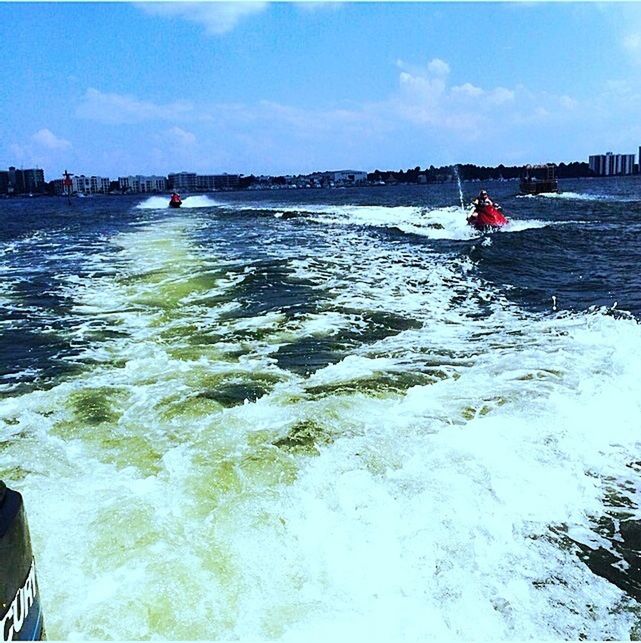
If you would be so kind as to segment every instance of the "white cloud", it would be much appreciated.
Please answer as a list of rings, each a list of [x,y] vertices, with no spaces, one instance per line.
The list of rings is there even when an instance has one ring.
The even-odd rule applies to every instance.
[[[515,97],[515,91],[511,90],[502,87],[498,87],[488,92],[487,97],[490,102],[495,105],[499,105],[510,102],[514,101]]]
[[[66,161],[74,155],[71,151],[73,147],[70,142],[57,136],[47,128],[42,128],[23,141],[10,143],[5,147],[9,152],[14,164],[19,164],[28,167],[52,167]]]
[[[104,93],[90,87],[77,108],[76,113],[79,117],[110,124],[131,124],[154,120],[173,120],[191,114],[193,107],[188,101],[178,101],[163,105],[138,99],[132,96],[113,93]]]
[[[449,86],[447,80],[450,70],[448,63],[440,59],[436,58],[429,62],[426,69],[412,73],[408,71],[402,71],[399,76],[400,94],[390,100],[393,110],[403,119],[420,126],[429,127],[445,128],[451,131],[458,131],[466,136],[474,136],[480,129],[484,120],[483,107],[487,92],[469,82],[453,87]],[[409,66],[398,61],[396,65],[409,70]]]
[[[450,68],[448,64],[444,61],[438,58],[434,58],[428,65],[428,72],[438,76],[445,76],[449,74]]]
[[[514,100],[515,96],[515,91],[500,87],[487,91],[470,83],[464,83],[463,85],[451,87],[451,93],[453,97],[474,99],[475,101],[482,100],[485,104],[500,105]]]
[[[243,18],[262,11],[268,7],[268,2],[161,2],[135,3],[136,7],[151,15],[157,15],[162,17],[183,19],[203,25],[207,33],[211,35],[221,35],[233,30]]]
[[[468,97],[477,98],[484,95],[485,92],[479,87],[474,86],[470,83],[464,83],[463,85],[459,86],[452,87],[452,94],[457,95]]]
[[[44,128],[32,135],[31,140],[38,145],[51,150],[62,150],[69,149],[73,146],[69,141],[58,137],[52,133],[49,129]]]
[[[350,108],[342,107],[333,107],[308,110],[272,101],[262,100],[256,106],[241,107],[237,106],[231,109],[227,106],[219,106],[216,119],[219,122],[256,125],[272,132],[282,128],[286,136],[308,140],[318,137],[341,137],[345,140],[351,136],[369,136],[386,128],[378,113],[367,105],[357,105]]]
[[[517,85],[513,88],[502,87],[484,88],[468,81],[457,85],[449,85],[450,66],[446,61],[436,58],[421,70],[400,60],[396,60],[396,65],[403,70],[399,75],[399,93],[390,100],[399,117],[424,128],[440,128],[449,130],[450,134],[458,134],[462,137],[472,138],[482,132],[503,130],[515,124],[523,124],[534,119],[548,119],[553,117],[560,107],[566,112],[577,107],[578,103],[569,96],[557,96],[544,92],[532,92],[522,85]]]
[[[400,85],[403,91],[420,100],[427,102],[431,102],[439,98],[445,92],[446,86],[445,81],[439,78],[431,78],[423,76],[414,76],[406,72],[402,72],[399,77]]]
[[[167,135],[172,141],[184,146],[191,146],[195,144],[197,140],[194,134],[179,127],[175,126],[166,131]]]
[[[78,115],[107,123],[137,123],[159,121],[160,127],[136,128],[152,144],[146,152],[156,168],[208,170],[235,167],[243,170],[282,167],[286,158],[290,170],[314,167],[336,157],[336,163],[354,164],[363,158],[375,159],[398,140],[416,148],[420,143],[468,154],[481,135],[492,141],[509,140],[514,149],[530,138],[543,121],[551,132],[585,120],[588,107],[583,101],[580,105],[570,96],[530,90],[523,85],[484,87],[477,84],[475,78],[452,85],[450,67],[446,61],[436,58],[419,66],[411,66],[399,59],[396,89],[372,102],[347,102],[319,105],[311,109],[272,100],[194,105],[182,102],[158,103],[132,96],[104,93],[96,89],[88,90],[78,109]],[[619,94],[632,91],[632,83],[610,83],[608,90]]]

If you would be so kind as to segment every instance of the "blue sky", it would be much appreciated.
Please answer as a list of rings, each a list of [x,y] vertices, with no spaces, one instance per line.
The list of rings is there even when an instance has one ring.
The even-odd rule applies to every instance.
[[[641,3],[492,2],[395,2],[78,3],[0,3],[0,55],[5,65],[4,87],[0,95],[0,166],[44,167],[48,179],[64,170],[114,177],[130,173],[161,174],[178,171],[282,174],[335,169],[393,169],[467,162],[488,165],[585,160],[590,153],[635,153],[641,143]]]

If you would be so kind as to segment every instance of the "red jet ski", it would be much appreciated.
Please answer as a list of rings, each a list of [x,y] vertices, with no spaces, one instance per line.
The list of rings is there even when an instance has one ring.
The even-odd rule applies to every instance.
[[[467,222],[479,231],[485,231],[489,229],[498,229],[509,223],[508,219],[496,208],[486,204],[485,206],[469,217],[468,216]]]
[[[177,193],[173,193],[171,196],[169,203],[169,207],[174,208],[178,208],[182,205],[182,201],[180,197]]]

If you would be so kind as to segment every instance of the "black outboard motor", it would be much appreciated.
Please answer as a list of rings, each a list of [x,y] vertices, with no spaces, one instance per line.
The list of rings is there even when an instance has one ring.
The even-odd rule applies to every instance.
[[[45,636],[34,562],[27,523],[21,494],[6,487],[5,483],[0,480],[0,641],[29,640],[42,640]]]

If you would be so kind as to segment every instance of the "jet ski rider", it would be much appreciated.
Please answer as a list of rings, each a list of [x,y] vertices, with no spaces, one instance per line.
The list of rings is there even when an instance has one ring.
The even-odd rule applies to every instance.
[[[502,210],[501,206],[497,203],[493,202],[489,197],[488,193],[483,189],[481,189],[478,195],[472,202],[474,209],[470,215],[468,219],[474,219],[482,212],[485,207],[492,207],[500,211]]]
[[[496,208],[497,206],[489,197],[488,192],[482,189],[479,193],[475,200],[472,202],[475,207],[475,210],[479,210],[487,206],[491,206]]]

